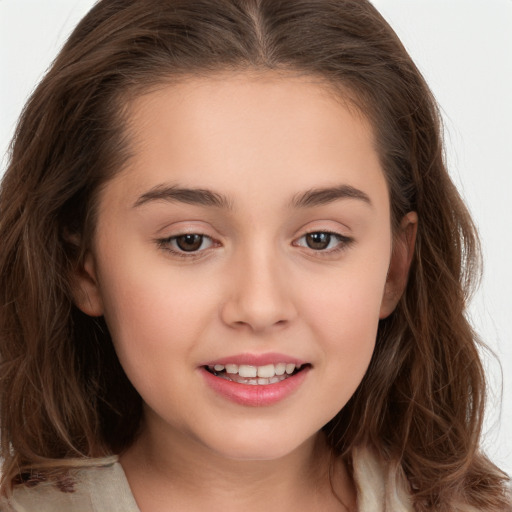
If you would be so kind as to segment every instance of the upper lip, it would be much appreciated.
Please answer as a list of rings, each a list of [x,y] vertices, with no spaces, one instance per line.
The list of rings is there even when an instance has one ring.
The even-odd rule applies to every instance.
[[[246,353],[236,355],[228,356],[205,362],[202,366],[208,366],[234,364],[240,365],[263,366],[270,364],[287,363],[294,363],[297,367],[305,364],[308,362],[289,355],[277,353],[252,354]]]

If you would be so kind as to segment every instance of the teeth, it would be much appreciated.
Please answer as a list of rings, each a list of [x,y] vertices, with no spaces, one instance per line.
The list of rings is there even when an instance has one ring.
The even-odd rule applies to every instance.
[[[293,372],[295,369],[295,365],[292,363],[288,364],[286,364],[286,373],[289,374],[293,373]]]
[[[262,366],[257,368],[257,376],[263,378],[270,378],[274,376],[275,374],[275,368],[273,364],[268,364],[270,365]]]
[[[284,374],[286,370],[286,364],[284,363],[279,363],[275,365],[275,375],[277,375],[279,376]]]
[[[274,384],[282,381],[288,378],[288,375],[276,376],[269,378],[263,378],[259,377],[255,378],[248,378],[242,377],[238,374],[234,374],[220,373],[217,377],[234,382],[247,385],[263,385]]]
[[[218,364],[209,366],[210,369],[221,373],[224,369],[226,374],[233,375],[237,375],[242,378],[249,379],[259,378],[253,382],[257,384],[259,380],[264,380],[264,383],[272,383],[272,379],[285,375],[291,375],[296,369],[300,369],[302,365],[296,365],[293,363],[278,363],[276,364],[270,364],[262,366],[243,365],[231,364],[222,365]]]
[[[226,367],[225,365],[226,373],[231,374],[237,374],[238,372],[238,365],[234,364],[227,364]]]
[[[240,365],[238,371],[239,376],[247,378],[254,377],[256,377],[258,372],[258,368],[254,366],[244,365]]]

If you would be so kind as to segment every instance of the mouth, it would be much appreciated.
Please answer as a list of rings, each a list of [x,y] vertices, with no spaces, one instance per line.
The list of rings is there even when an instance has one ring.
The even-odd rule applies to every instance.
[[[239,365],[235,364],[217,364],[204,366],[205,370],[216,377],[229,381],[247,385],[258,385],[262,386],[280,383],[285,380],[298,374],[311,366],[309,363],[305,364],[299,364],[282,362],[275,364],[269,364],[261,366],[255,366],[243,364]]]

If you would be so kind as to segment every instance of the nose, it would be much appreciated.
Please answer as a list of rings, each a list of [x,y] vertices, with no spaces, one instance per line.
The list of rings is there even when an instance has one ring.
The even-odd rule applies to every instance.
[[[260,249],[259,251],[246,251],[250,253],[240,254],[232,266],[228,275],[226,284],[227,288],[226,299],[222,304],[221,315],[223,322],[232,328],[250,330],[255,333],[262,333],[277,328],[286,326],[295,318],[297,313],[294,305],[292,288],[287,278],[286,265],[273,251]]]

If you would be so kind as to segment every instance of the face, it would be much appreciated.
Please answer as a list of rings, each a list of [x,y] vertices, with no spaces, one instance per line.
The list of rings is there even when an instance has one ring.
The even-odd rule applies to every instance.
[[[227,457],[239,459],[271,459],[286,455],[309,440],[347,403],[362,379],[373,352],[379,319],[390,314],[399,295],[395,288],[405,258],[393,257],[389,199],[385,178],[374,147],[371,127],[359,114],[348,108],[323,86],[306,79],[268,75],[233,75],[186,81],[140,97],[131,106],[130,133],[134,158],[101,192],[95,239],[79,281],[78,304],[89,315],[104,315],[123,369],[145,402],[144,429]]]

